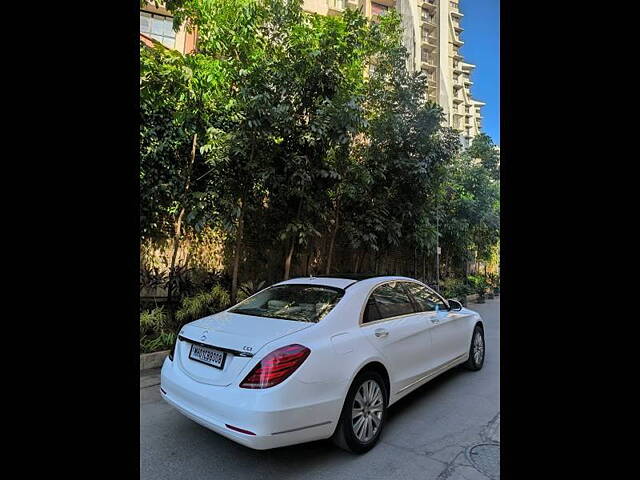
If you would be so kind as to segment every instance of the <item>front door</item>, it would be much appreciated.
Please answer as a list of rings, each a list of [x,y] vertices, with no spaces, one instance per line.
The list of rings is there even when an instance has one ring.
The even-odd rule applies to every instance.
[[[439,367],[465,354],[469,348],[465,321],[466,315],[460,312],[449,311],[446,302],[434,291],[423,285],[416,282],[407,283],[407,287],[417,306],[417,310],[421,311],[427,322],[431,325],[431,346],[429,360],[430,369]]]
[[[426,320],[421,314],[415,312],[415,307],[401,282],[395,281],[385,283],[375,288],[369,297],[363,317],[361,330],[367,339],[381,354],[385,359],[390,371],[391,387],[392,393],[397,391],[410,384],[422,376],[427,369],[427,360],[431,345],[430,330],[434,325]]]

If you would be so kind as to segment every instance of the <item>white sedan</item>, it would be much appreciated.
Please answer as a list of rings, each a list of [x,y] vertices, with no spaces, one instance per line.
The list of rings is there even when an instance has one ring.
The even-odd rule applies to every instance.
[[[164,362],[161,373],[161,394],[166,401],[192,420],[234,441],[255,449],[266,449],[333,437],[337,445],[356,453],[365,453],[377,443],[384,425],[388,407],[442,372],[461,364],[472,370],[481,369],[484,359],[484,329],[481,317],[454,300],[447,301],[432,289],[411,278],[393,276],[361,278],[353,276],[296,278],[269,287],[224,311],[185,325],[181,330],[172,353]]]

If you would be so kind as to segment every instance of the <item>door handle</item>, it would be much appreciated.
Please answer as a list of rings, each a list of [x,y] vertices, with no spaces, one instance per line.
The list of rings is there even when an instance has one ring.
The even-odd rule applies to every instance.
[[[374,333],[376,337],[384,337],[388,336],[389,332],[385,329],[379,328],[380,329],[376,329]]]
[[[432,318],[431,321],[432,324],[437,324],[441,321],[437,318]]]

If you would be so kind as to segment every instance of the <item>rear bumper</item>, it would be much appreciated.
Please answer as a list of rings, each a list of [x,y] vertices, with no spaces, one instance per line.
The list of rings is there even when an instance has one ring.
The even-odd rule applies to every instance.
[[[203,426],[225,437],[250,448],[262,450],[327,438],[333,434],[342,406],[343,398],[329,399],[315,392],[318,386],[296,382],[286,382],[280,386],[262,391],[240,388],[236,386],[221,387],[203,384],[195,381],[183,372],[180,368],[167,358],[163,365],[161,375],[161,397],[184,415]],[[227,424],[255,433],[255,435],[246,434],[227,428]]]

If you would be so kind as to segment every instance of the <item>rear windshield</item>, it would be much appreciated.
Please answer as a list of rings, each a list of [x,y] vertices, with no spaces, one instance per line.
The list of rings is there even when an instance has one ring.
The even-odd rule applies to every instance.
[[[268,288],[249,298],[240,303],[229,311],[234,313],[306,322],[317,323],[332,310],[344,294],[344,290],[337,288],[313,285],[293,284],[287,284]]]

